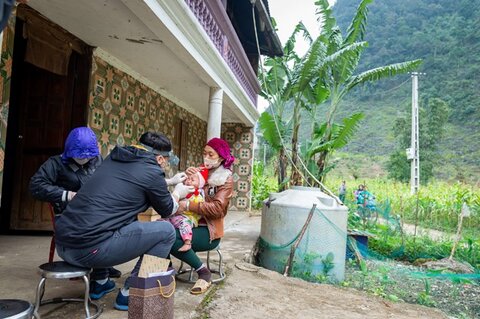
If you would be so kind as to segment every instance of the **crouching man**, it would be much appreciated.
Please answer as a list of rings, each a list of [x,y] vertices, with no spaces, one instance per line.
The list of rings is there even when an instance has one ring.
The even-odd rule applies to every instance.
[[[145,254],[166,258],[175,240],[175,230],[169,222],[163,221],[140,223],[136,216],[151,206],[164,217],[168,217],[178,210],[178,201],[194,190],[192,186],[186,186],[181,183],[185,178],[184,173],[179,173],[170,180],[165,179],[164,168],[172,157],[170,140],[160,133],[148,132],[141,136],[139,145],[120,147],[116,146],[95,173],[83,186],[66,208],[56,226],[56,242],[58,255],[69,263],[79,266],[97,268],[105,268],[103,279],[94,281],[92,285],[92,292],[112,291],[116,285],[108,277],[108,267],[124,263]],[[128,310],[128,287],[132,276],[137,276],[142,258],[140,258],[116,298],[115,309]],[[171,195],[166,186],[177,184]]]

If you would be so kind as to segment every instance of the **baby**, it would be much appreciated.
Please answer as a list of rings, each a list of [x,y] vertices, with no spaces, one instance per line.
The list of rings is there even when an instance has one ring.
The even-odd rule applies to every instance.
[[[192,234],[193,236],[192,228],[197,227],[201,216],[197,214],[190,211],[185,211],[180,215],[176,215],[169,218],[170,223],[177,229],[178,229],[182,238],[185,244],[177,250],[184,252],[190,250],[192,245]],[[203,188],[208,178],[208,170],[204,169],[199,172],[195,174],[188,176],[184,183],[186,186],[195,186],[195,191],[186,196],[188,200],[196,202],[204,202],[204,195]]]

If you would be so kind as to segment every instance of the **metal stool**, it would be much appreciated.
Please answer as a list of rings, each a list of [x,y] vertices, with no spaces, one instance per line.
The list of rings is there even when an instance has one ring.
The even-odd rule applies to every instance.
[[[33,305],[27,301],[15,299],[0,299],[0,318],[9,319],[31,319],[33,315],[34,309]]]
[[[212,279],[213,284],[214,283],[220,282],[224,280],[226,276],[223,269],[223,263],[222,265],[223,257],[219,246],[211,250],[207,251],[207,258],[206,263],[208,268],[212,274],[215,274],[219,277]],[[179,269],[176,276],[177,279],[182,282],[195,283],[195,280],[193,280],[193,273],[196,271],[192,268],[183,269],[184,264],[182,260]],[[210,267],[210,252],[215,250],[219,257],[218,266],[215,270]],[[181,275],[188,273],[188,279]],[[196,251],[195,253],[202,252],[204,251]]]
[[[56,262],[46,263],[39,266],[39,272],[42,277],[37,288],[34,312],[35,318],[41,318],[38,314],[39,307],[45,304],[67,302],[83,302],[85,307],[86,319],[93,319],[99,317],[103,310],[103,309],[91,301],[89,295],[90,286],[89,283],[89,275],[93,269],[74,266],[63,261],[54,261]],[[84,299],[76,298],[55,298],[42,301],[45,289],[45,283],[46,279],[63,279],[78,278],[78,276],[82,278],[85,284]],[[90,313],[89,304],[95,308],[95,312],[91,317]]]

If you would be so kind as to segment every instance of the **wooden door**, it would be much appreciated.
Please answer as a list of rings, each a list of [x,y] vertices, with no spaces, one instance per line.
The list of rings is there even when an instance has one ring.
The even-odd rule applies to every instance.
[[[23,61],[23,57],[25,53],[25,42],[18,27],[23,23],[17,19],[16,33],[15,37],[14,64],[12,76],[12,101],[11,109],[16,108],[9,116],[6,157],[15,156],[15,160],[6,161],[10,166],[13,175],[4,187],[10,187],[14,191],[11,195],[11,202],[10,229],[17,230],[51,230],[50,214],[48,204],[34,200],[29,191],[29,180],[47,158],[62,153],[65,139],[71,129],[78,126],[86,125],[86,116],[89,73],[91,57],[73,52],[70,58],[68,74],[63,77]]]
[[[179,157],[178,171],[184,172],[187,168],[188,151],[187,150],[188,144],[187,146],[188,140],[188,131],[189,127],[186,121],[181,119],[177,119],[175,123],[175,135],[172,141],[172,149],[175,155]]]

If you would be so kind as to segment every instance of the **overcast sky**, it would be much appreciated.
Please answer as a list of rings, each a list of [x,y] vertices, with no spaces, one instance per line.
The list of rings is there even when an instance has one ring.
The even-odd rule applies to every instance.
[[[318,25],[316,20],[314,0],[271,0],[268,2],[271,15],[276,21],[278,30],[277,33],[283,46],[286,41],[292,33],[296,25],[301,20],[314,38],[319,34]],[[296,51],[301,55],[307,51],[308,45],[301,38],[297,38]],[[259,97],[258,108],[261,113],[268,106],[268,102]]]
[[[283,45],[292,33],[297,23],[301,21],[303,22],[313,37],[318,36],[318,26],[315,15],[315,9],[314,0],[270,0],[269,4],[271,16],[277,21],[277,33]],[[298,39],[298,44],[297,49],[301,55],[303,53],[307,50],[307,45],[300,39]]]

